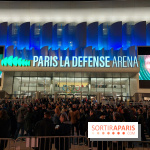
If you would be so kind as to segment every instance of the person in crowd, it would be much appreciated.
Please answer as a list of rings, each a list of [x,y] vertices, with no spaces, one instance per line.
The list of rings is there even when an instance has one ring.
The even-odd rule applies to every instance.
[[[19,108],[16,115],[17,117],[17,128],[15,134],[15,140],[17,138],[20,130],[21,128],[21,135],[19,136],[23,136],[24,134],[24,120],[25,122],[24,116],[25,118],[27,104],[23,104],[23,106]]]
[[[79,125],[80,135],[85,136],[85,129],[86,117],[84,111],[84,109],[82,108],[80,108],[80,114]]]
[[[6,111],[7,110],[2,109],[1,111],[0,109],[0,138],[9,138],[10,137],[11,123],[10,119]],[[9,141],[6,140],[2,140],[4,139],[0,140],[0,150],[4,150],[7,146],[7,142]]]
[[[54,124],[57,125],[61,124],[60,123],[59,116],[60,118],[60,109],[59,108],[55,108],[55,113],[52,119]]]
[[[55,127],[52,120],[51,121],[51,116],[49,111],[46,111],[44,114],[44,118],[36,123],[34,131],[36,137],[37,136],[54,136],[55,134]],[[53,138],[41,138],[40,137],[39,142],[38,150],[51,150],[52,148]]]
[[[45,111],[46,112],[47,111],[46,106],[45,104],[42,104],[40,112],[40,120],[43,119]],[[44,103],[46,103],[46,100],[44,98]]]
[[[99,120],[101,122],[107,122],[106,119],[106,117],[105,112],[102,112]]]
[[[37,104],[35,107],[34,105],[33,117],[33,121],[35,125],[38,121],[40,121],[41,118],[39,108]]]
[[[125,108],[122,110],[123,120],[125,122],[130,122],[131,120],[130,116],[129,118],[130,114],[127,108]]]
[[[150,110],[148,113],[148,117],[146,122],[147,126],[147,132],[150,138]]]
[[[25,116],[25,126],[24,124],[25,128],[26,131],[28,136],[32,136],[33,135],[33,131],[32,130],[34,126],[34,121],[33,123],[34,117],[34,116],[33,112],[32,107],[28,107],[27,110],[27,114]]]
[[[11,129],[10,133],[12,138],[14,138],[17,127],[16,113],[15,107],[12,107],[12,108],[9,112],[8,114],[10,118],[11,124]]]
[[[68,119],[67,121],[66,115],[62,114],[60,116],[60,124],[58,125],[56,125],[55,130],[55,135],[58,136],[70,136],[70,132],[71,126],[72,125],[68,124]],[[67,137],[63,138],[56,138],[56,140],[55,144],[56,150],[69,150],[70,147],[69,138]]]
[[[145,141],[146,140],[144,132],[145,127],[144,129],[145,126],[144,123],[144,118],[142,109],[138,109],[138,124],[141,124],[141,137],[142,141]]]
[[[77,104],[74,104],[72,109],[69,113],[68,115],[70,120],[72,124],[72,135],[74,135],[74,128],[76,128],[77,135],[79,135],[79,128],[78,123],[80,116],[79,110],[77,110],[76,105]]]

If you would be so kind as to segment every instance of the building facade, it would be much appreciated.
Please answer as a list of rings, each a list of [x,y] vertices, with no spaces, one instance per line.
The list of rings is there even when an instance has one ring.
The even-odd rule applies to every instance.
[[[95,98],[99,100],[104,99],[117,98],[122,101],[133,99],[134,101],[143,100],[149,100],[150,87],[140,88],[139,84],[139,80],[148,81],[149,71],[149,54],[147,53],[138,55],[138,47],[140,47],[140,53],[146,47],[150,50],[148,47],[150,44],[150,8],[150,2],[147,0],[127,1],[112,1],[78,2],[10,2],[0,2],[0,51],[1,89],[15,97],[27,97],[48,96],[57,98],[62,97],[71,98],[69,97],[90,98]]]

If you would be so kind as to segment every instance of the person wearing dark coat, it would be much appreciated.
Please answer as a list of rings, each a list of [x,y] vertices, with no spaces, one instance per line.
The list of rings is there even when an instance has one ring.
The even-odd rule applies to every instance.
[[[27,112],[27,114],[25,116],[25,125],[24,126],[28,136],[32,136],[32,132],[34,124],[33,119],[34,121],[34,117],[33,112],[31,107],[28,107]]]
[[[16,112],[15,107],[11,107],[13,108],[9,111],[8,116],[10,117],[11,125],[11,129],[10,133],[12,138],[14,138],[17,127],[16,113],[15,110]]]
[[[55,132],[54,134],[54,125],[52,119],[51,121],[51,116],[49,111],[48,111],[44,113],[44,119],[36,123],[35,128],[35,136],[54,136]],[[41,138],[40,137],[39,142],[38,150],[51,150],[52,148],[52,146],[53,138]]]
[[[40,117],[40,111],[38,107],[39,106],[35,106],[34,108],[33,115],[33,121],[35,125],[38,121],[42,120],[40,119],[41,115]]]
[[[144,122],[143,112],[142,109],[138,109],[138,124],[141,124],[141,139],[142,141],[146,141],[146,138],[144,132],[144,127],[145,129],[144,124],[145,120]]]
[[[83,108],[80,109],[80,114],[79,125],[80,135],[85,136],[85,123],[86,119]]]
[[[61,114],[60,117],[60,125],[57,125],[55,128],[55,132],[56,134],[54,135],[59,136],[70,136],[71,132],[71,125],[65,121],[67,121],[66,115],[65,114]],[[63,138],[59,137],[61,138],[56,138],[55,146],[56,150],[69,150],[70,147],[69,142],[69,138],[65,137],[67,138]]]
[[[9,138],[10,136],[10,132],[11,124],[9,116],[8,116],[6,111],[2,109],[1,111],[0,109],[0,138]],[[7,146],[7,142],[9,141],[6,140],[0,140],[0,150],[4,150]]]

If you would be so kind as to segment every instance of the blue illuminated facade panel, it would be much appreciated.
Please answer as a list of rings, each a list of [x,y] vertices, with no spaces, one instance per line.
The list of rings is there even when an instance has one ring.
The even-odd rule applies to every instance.
[[[27,58],[32,60],[35,55],[39,56],[42,55],[55,56],[53,55],[60,56],[64,56],[62,57],[69,56],[70,58],[73,56],[84,56],[85,54],[95,56],[99,56],[108,55],[112,57],[115,56],[133,55],[133,56],[137,55],[135,52],[137,46],[148,46],[150,43],[150,24],[146,24],[146,21],[142,21],[137,23],[130,22],[124,23],[120,22],[115,22],[111,24],[107,22],[99,24],[98,22],[94,22],[89,24],[87,22],[83,22],[78,24],[72,23],[67,24],[63,23],[59,23],[55,24],[53,22],[49,22],[44,24],[37,23],[31,24],[30,22],[26,22],[22,24],[16,23],[9,24],[8,26],[8,22],[0,23],[0,45],[5,46],[5,57],[8,57],[12,55],[18,57],[22,57],[23,59]]]

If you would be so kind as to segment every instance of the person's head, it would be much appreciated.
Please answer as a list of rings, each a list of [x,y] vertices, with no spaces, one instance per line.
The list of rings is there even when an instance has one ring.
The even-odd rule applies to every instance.
[[[48,108],[51,108],[51,104],[49,102],[48,104]]]
[[[84,113],[84,109],[82,108],[80,108],[80,113],[83,114]]]
[[[94,112],[91,108],[90,112],[90,116],[94,115]]]
[[[15,107],[13,105],[12,110],[13,111],[15,111]]]
[[[38,106],[35,106],[34,109],[35,111],[38,110]]]
[[[8,115],[6,110],[2,109],[1,111],[0,109],[0,119],[4,119],[4,120],[8,118]]]
[[[61,114],[60,117],[60,122],[62,123],[66,121],[67,121],[66,115],[65,114]]]
[[[50,119],[51,117],[51,115],[49,111],[45,111],[47,112],[44,112],[44,118]]]
[[[46,109],[46,105],[44,103],[42,106],[42,109]]]
[[[60,113],[60,109],[58,107],[56,108],[55,109],[55,115],[56,113],[59,117]]]
[[[137,112],[139,113],[137,114],[142,114],[143,112],[143,110],[139,108]]]
[[[27,110],[28,112],[32,112],[32,108],[30,107],[28,107]]]
[[[73,104],[72,108],[73,107],[75,110],[76,108],[76,104]]]
[[[124,114],[128,114],[129,112],[127,108],[124,108],[123,111]]]
[[[113,115],[113,120],[116,121],[120,121],[121,117],[120,119],[120,114],[117,112],[116,111]]]
[[[106,113],[102,112],[100,117],[101,119],[105,119],[105,114]]]

